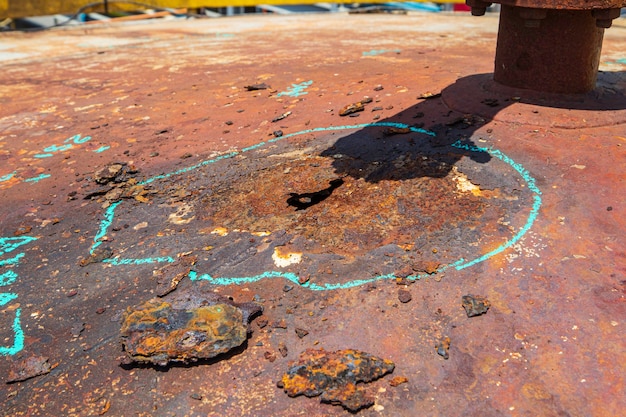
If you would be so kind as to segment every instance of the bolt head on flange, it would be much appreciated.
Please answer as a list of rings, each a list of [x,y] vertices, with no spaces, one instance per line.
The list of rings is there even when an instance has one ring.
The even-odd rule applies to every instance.
[[[491,6],[492,2],[487,2],[480,0],[466,0],[466,4],[471,8],[471,14],[474,16],[483,16],[486,12],[487,8]]]

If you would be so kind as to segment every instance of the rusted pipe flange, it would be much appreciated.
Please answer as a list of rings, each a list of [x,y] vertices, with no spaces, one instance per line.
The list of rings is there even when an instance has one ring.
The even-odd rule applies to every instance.
[[[587,93],[595,87],[604,32],[620,14],[620,8],[626,6],[626,0],[499,0],[501,8],[495,63],[494,80],[506,86],[556,93]],[[483,15],[492,2],[487,2],[480,0],[466,0],[474,15]]]

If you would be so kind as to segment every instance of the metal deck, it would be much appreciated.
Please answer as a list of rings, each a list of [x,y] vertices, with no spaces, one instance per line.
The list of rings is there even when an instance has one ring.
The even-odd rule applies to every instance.
[[[297,416],[344,416],[352,413],[314,398],[290,397],[276,384],[299,354],[309,348],[363,351],[394,362],[394,373],[365,385],[375,394],[375,405],[357,412],[364,416],[617,416],[625,410],[626,202],[626,25],[621,18],[606,32],[597,89],[585,96],[548,95],[501,87],[491,82],[498,16],[422,15],[339,15],[251,16],[206,20],[140,23],[0,35],[0,274],[0,407],[6,416]],[[224,357],[171,367],[121,365],[120,324],[124,311],[157,296],[158,272],[167,273],[186,255],[197,259],[173,292],[212,291],[238,302],[258,302],[265,312],[252,321],[248,343]],[[486,314],[468,318],[462,306],[462,295],[484,295],[492,305]],[[117,163],[121,176],[109,183],[101,169]],[[45,374],[7,384],[15,372],[33,373]],[[342,108],[360,104],[364,110],[341,116]],[[437,353],[449,339],[448,360]],[[393,377],[405,377],[409,382],[389,384]]]

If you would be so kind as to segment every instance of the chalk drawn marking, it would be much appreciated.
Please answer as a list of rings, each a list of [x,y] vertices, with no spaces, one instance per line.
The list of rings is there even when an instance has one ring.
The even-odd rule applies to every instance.
[[[33,156],[36,158],[46,158],[54,156],[57,153],[66,151],[72,149],[74,146],[74,144],[82,144],[92,139],[90,136],[81,137],[80,133],[64,140],[64,144],[60,145],[52,145],[45,148],[43,150],[44,153],[36,154]]]
[[[14,341],[12,346],[0,346],[0,355],[6,356],[9,355],[14,355],[19,352],[24,348],[24,341],[25,339],[20,320],[21,312],[21,308],[18,307],[15,311],[15,316],[13,320],[12,328],[14,335]],[[5,255],[15,250],[21,246],[30,243],[38,238],[27,236],[21,237],[4,237],[0,238],[0,256]],[[14,283],[17,280],[18,276],[12,269],[0,274],[0,287],[7,286]],[[20,253],[9,259],[0,260],[0,267],[4,267],[8,265],[17,266],[19,262],[26,254]],[[17,294],[10,292],[5,293],[0,293],[0,307],[18,298]]]
[[[286,92],[281,92],[277,94],[277,97],[286,96],[293,97],[297,97],[308,94],[306,90],[314,82],[311,80],[297,84],[292,84]]]
[[[50,158],[59,153],[72,149],[77,145],[85,143],[91,140],[91,136],[82,137],[81,133],[65,139],[62,144],[58,145],[54,144],[44,148],[42,153],[38,153],[32,156],[38,159]],[[19,182],[28,182],[33,183],[38,182],[43,179],[51,177],[51,174],[42,174],[38,176],[19,180]],[[17,173],[15,170],[14,172],[0,177],[0,183],[11,180]],[[102,146],[101,150],[97,150],[94,152],[102,152]]]
[[[18,264],[20,259],[26,254],[23,253],[21,253],[12,258],[4,260],[0,260],[0,266],[10,265],[14,265]]]
[[[45,179],[51,177],[51,174],[40,174],[40,175],[35,177],[29,178],[22,180],[25,182],[31,182],[33,183],[38,182],[43,179]]]
[[[0,177],[0,182],[8,181],[9,180],[13,178],[17,172],[18,171],[15,171],[11,173]]]
[[[101,153],[111,148],[109,147],[111,146],[101,146],[101,147],[95,150],[92,151],[96,153]]]
[[[393,50],[387,49],[380,49],[382,50],[377,50],[365,51],[361,54],[364,56],[375,56],[387,53],[399,53],[402,51],[399,49],[391,49]]]
[[[13,345],[9,347],[5,346],[0,346],[0,355],[6,356],[9,355],[14,355],[21,351],[24,347],[24,339],[25,341],[24,333],[21,327],[20,317],[21,313],[21,308],[17,308],[15,311],[15,317],[13,322],[12,329],[14,333],[14,340]]]
[[[12,269],[0,274],[0,287],[9,285],[13,283],[17,280],[18,276]]]
[[[528,188],[533,194],[533,204],[525,224],[520,229],[513,237],[495,249],[473,260],[466,260],[462,258],[440,268],[440,272],[450,268],[461,270],[482,262],[502,252],[520,240],[530,229],[537,217],[542,203],[540,190],[536,185],[536,181],[525,168],[497,149],[491,148],[483,148],[457,141],[450,146],[455,148],[478,153],[485,152],[511,166],[527,184]],[[342,283],[326,284],[321,285],[307,281],[304,285],[300,283],[297,275],[288,272],[268,271],[249,277],[224,277],[214,278],[207,274],[198,275],[196,271],[191,271],[188,277],[192,280],[205,280],[217,285],[238,285],[250,283],[265,279],[283,278],[303,287],[316,291],[344,289],[355,287],[382,280],[396,279],[394,274],[381,275],[370,278],[354,280]],[[354,125],[333,126],[309,129],[285,135],[236,151],[231,152],[167,174],[158,175],[139,183],[141,185],[148,184],[155,181],[186,173],[221,160],[232,158],[242,153],[262,147],[267,144],[295,136],[312,133],[373,127],[387,127],[408,128],[414,132],[434,136],[434,132],[400,123],[388,122],[380,122]],[[102,239],[113,221],[115,214],[115,210],[122,201],[111,205],[106,211],[89,253],[91,253],[102,243]],[[113,265],[135,265],[148,263],[173,262],[173,258],[166,258],[108,259],[104,261]],[[415,281],[425,278],[427,274],[408,276],[407,279]]]
[[[38,239],[36,237],[24,236],[20,237],[4,237],[0,238],[0,256],[4,255],[13,251],[19,247],[23,245],[27,244]]]

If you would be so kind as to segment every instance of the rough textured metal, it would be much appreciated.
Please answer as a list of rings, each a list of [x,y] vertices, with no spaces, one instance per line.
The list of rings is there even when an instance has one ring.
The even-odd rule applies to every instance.
[[[160,415],[193,416],[351,416],[350,411],[303,396],[290,397],[275,384],[305,349],[358,350],[391,360],[408,382],[392,387],[390,376],[372,383],[374,405],[358,412],[360,416],[593,416],[618,416],[626,409],[624,348],[626,217],[624,213],[626,90],[626,41],[620,31],[626,24],[619,18],[605,34],[597,89],[583,96],[553,95],[503,87],[491,80],[498,18],[408,13],[404,15],[249,16],[206,21],[160,22],[23,34],[2,33],[0,85],[0,337],[0,409],[8,416]],[[264,306],[263,315],[252,322],[246,348],[195,366],[174,363],[165,372],[152,366],[120,366],[119,330],[124,311],[156,296],[160,284],[155,270],[175,279],[185,269],[193,269],[167,297],[201,290]],[[129,196],[103,209],[104,195],[83,199],[100,188],[93,176],[101,169],[119,161],[137,169],[131,176],[145,192],[140,200]],[[57,365],[50,373],[7,385],[10,366],[27,357],[42,357]],[[492,303],[487,314],[469,319],[460,302],[464,294],[481,294]],[[293,192],[312,201],[336,179],[345,181],[321,201],[300,211],[287,202]],[[357,117],[339,116],[338,110],[367,96],[373,99]],[[485,256],[482,261],[460,268],[449,263]],[[169,269],[186,253],[198,261]],[[272,88],[250,92],[244,87],[264,83]],[[541,194],[533,192],[521,173],[532,179]],[[400,288],[412,296],[405,304],[398,299]]]

